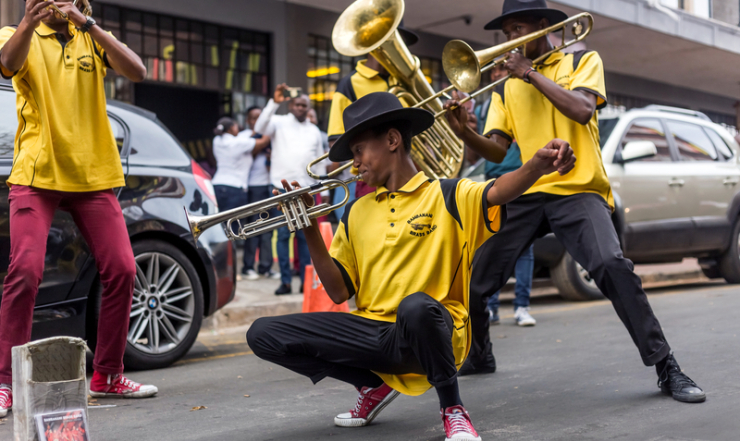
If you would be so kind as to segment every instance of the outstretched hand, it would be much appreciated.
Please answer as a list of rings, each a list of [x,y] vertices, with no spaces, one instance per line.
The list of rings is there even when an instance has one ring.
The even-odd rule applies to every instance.
[[[287,84],[283,83],[278,85],[277,84],[276,90],[275,88],[273,99],[276,104],[278,104],[282,103],[288,99],[284,96],[284,90],[288,89],[288,88]]]
[[[574,153],[568,142],[560,139],[553,139],[544,147],[536,152],[532,160],[532,165],[540,172],[544,175],[557,171],[561,176],[566,174],[574,168],[576,160]]]

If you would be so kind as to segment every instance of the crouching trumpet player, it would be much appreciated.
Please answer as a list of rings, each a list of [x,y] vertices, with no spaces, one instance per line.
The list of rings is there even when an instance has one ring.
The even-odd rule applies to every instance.
[[[31,336],[33,308],[43,274],[46,240],[55,210],[62,209],[70,213],[94,256],[103,287],[90,393],[94,397],[115,397],[138,398],[157,394],[157,387],[138,384],[123,376],[123,356],[126,345],[136,268],[126,225],[113,188],[125,185],[119,153],[106,112],[106,100],[103,86],[107,69],[111,68],[132,81],[142,81],[147,73],[140,58],[67,0],[54,3],[67,19],[48,9],[52,2],[27,0],[25,15],[18,26],[5,27],[0,30],[0,71],[5,78],[12,78],[17,97],[18,129],[16,137],[12,171],[9,180],[10,265],[4,283],[0,319],[0,418],[12,407],[11,347],[27,343]]]
[[[347,205],[330,250],[326,248],[315,220],[304,232],[314,266],[331,300],[340,304],[355,295],[357,310],[352,313],[311,313],[258,319],[247,333],[248,344],[257,356],[310,378],[315,383],[328,376],[356,387],[359,397],[350,411],[334,417],[336,426],[355,427],[367,425],[401,393],[417,397],[432,387],[437,391],[447,440],[480,440],[458,391],[457,373],[469,350],[468,297],[471,263],[475,249],[502,228],[506,220],[505,204],[523,193],[542,176],[556,172],[566,175],[576,163],[569,144],[555,139],[536,153],[522,168],[489,183],[475,183],[466,179],[431,180],[417,170],[409,154],[412,137],[431,127],[435,119],[428,110],[404,108],[394,95],[380,92],[366,95],[347,107],[342,116],[346,132],[338,138],[330,151],[330,160],[337,162],[352,160],[365,182],[377,190]],[[431,263],[429,256],[445,256]],[[286,191],[292,190],[288,182],[282,181]]]

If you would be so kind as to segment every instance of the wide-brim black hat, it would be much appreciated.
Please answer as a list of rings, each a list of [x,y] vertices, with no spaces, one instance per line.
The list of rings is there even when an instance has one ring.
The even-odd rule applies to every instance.
[[[401,35],[402,38],[407,46],[411,46],[417,43],[419,39],[419,35],[404,26],[404,20],[402,19],[397,29]]]
[[[556,9],[548,8],[545,0],[505,0],[502,9],[502,15],[487,23],[484,28],[486,30],[501,30],[503,22],[510,17],[521,16],[527,15],[536,17],[547,18],[551,25],[559,23],[567,19],[567,14],[562,11]]]
[[[415,108],[404,108],[396,96],[387,92],[375,92],[364,96],[353,103],[344,110],[343,117],[345,133],[338,138],[330,150],[329,159],[335,162],[340,162],[354,159],[350,146],[350,142],[356,135],[385,123],[395,121],[401,122],[411,129],[412,136],[419,134],[431,127],[434,123],[435,119],[433,114],[426,110]]]

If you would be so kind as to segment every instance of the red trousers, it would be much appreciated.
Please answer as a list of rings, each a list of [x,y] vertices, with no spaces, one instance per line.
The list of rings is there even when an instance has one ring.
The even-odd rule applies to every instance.
[[[70,213],[95,258],[103,289],[98,328],[98,340],[93,367],[99,373],[108,375],[123,373],[123,355],[126,347],[136,268],[129,237],[120,206],[112,190],[78,193],[61,192],[15,185],[10,188],[9,198],[10,214],[10,265],[4,281],[2,300],[0,307],[0,383],[12,384],[11,361],[11,348],[27,343],[31,337],[33,312],[39,285],[42,281],[47,238],[56,208]]]

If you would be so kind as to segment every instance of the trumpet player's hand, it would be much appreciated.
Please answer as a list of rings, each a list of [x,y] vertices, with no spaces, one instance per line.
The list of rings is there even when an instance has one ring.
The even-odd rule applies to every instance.
[[[27,0],[25,6],[25,14],[19,26],[27,27],[30,29],[36,29],[42,21],[52,16],[54,12],[46,9],[54,2],[38,0]]]
[[[536,152],[532,160],[532,164],[543,176],[557,171],[561,176],[566,174],[574,168],[576,160],[574,153],[568,142],[560,139],[554,139],[548,143],[545,147]]]
[[[297,190],[301,188],[300,184],[296,181],[292,181],[292,183],[288,184],[287,180],[283,179],[281,182],[286,193],[295,190]],[[302,197],[306,207],[311,207],[314,205],[315,201],[310,194],[306,193]],[[273,194],[276,196],[281,194],[279,190],[273,188]]]
[[[523,79],[525,73],[528,69],[532,67],[532,60],[527,58],[519,52],[510,52],[507,59],[504,63],[504,66],[509,73],[514,77],[519,79]]]
[[[452,91],[452,99],[447,101],[443,107],[448,111],[444,114],[450,126],[450,127],[457,136],[461,137],[467,127],[468,117],[468,113],[466,109],[459,104],[459,96],[457,91]]]
[[[277,86],[275,90],[273,98],[274,102],[278,104],[282,103],[288,99],[284,96],[284,90],[288,89],[288,88],[287,84],[283,83],[278,85]]]
[[[68,15],[68,20],[72,22],[78,28],[83,26],[87,22],[87,18],[78,8],[73,2],[66,2],[64,3],[56,3],[56,6],[62,11]]]

